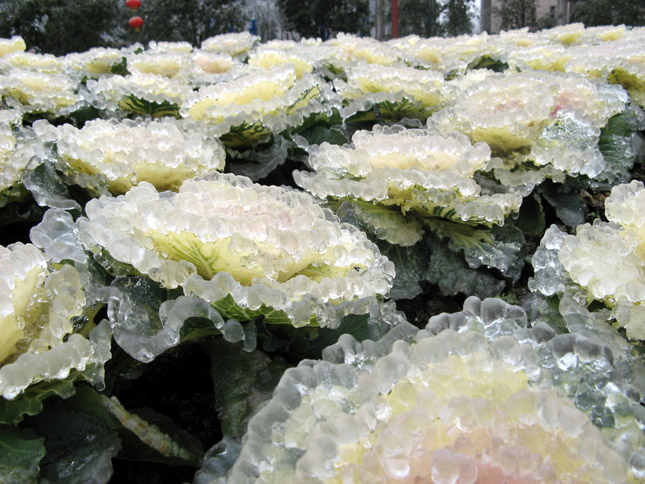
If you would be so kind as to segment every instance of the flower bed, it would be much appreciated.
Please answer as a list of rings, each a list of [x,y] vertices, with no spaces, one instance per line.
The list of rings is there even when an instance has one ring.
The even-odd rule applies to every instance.
[[[578,24],[532,33],[521,31],[446,39],[400,38],[387,43],[343,34],[332,40],[274,41],[263,45],[249,33],[211,37],[198,49],[181,42],[96,50],[59,57],[27,53],[22,38],[0,40],[0,161],[2,165],[0,275],[2,286],[0,325],[0,482],[122,482],[161,479],[194,479],[195,484],[265,482],[339,483],[570,482],[634,483],[645,481],[645,369],[642,346],[645,339],[645,144],[643,28],[606,27],[587,29]]]

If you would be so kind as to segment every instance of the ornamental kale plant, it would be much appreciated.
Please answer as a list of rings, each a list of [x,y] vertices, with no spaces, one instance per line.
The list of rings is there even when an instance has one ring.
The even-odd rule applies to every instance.
[[[228,34],[206,39],[198,49],[186,43],[156,42],[56,56],[31,53],[22,38],[0,39],[0,399],[0,482],[325,483],[645,483],[645,281],[645,116],[643,106],[645,28],[572,25],[535,32],[524,30],[445,39],[411,36],[386,42],[339,33],[334,39],[261,42],[250,33]]]

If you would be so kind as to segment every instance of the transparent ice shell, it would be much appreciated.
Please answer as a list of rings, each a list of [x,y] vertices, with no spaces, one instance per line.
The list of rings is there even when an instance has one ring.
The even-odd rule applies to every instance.
[[[231,127],[244,126],[263,125],[275,132],[280,132],[291,126],[299,126],[306,117],[314,113],[325,112],[332,108],[326,105],[328,100],[334,97],[322,79],[312,75],[303,75],[299,80],[295,69],[291,64],[265,69],[250,66],[233,78],[211,85],[204,86],[187,98],[181,111],[182,116],[196,120],[216,124],[222,134],[227,133]]]
[[[248,51],[260,42],[260,38],[247,32],[240,32],[238,33],[233,33],[218,35],[204,40],[201,45],[201,49],[208,52],[223,54],[227,54],[233,57],[246,57]]]
[[[213,304],[230,296],[238,306],[251,311],[267,307],[284,312],[295,326],[307,325],[313,318],[322,326],[337,325],[344,314],[366,314],[376,295],[386,295],[392,284],[395,268],[362,233],[348,224],[339,224],[330,212],[319,207],[310,195],[273,187],[254,185],[249,179],[228,174],[214,174],[207,180],[185,182],[177,193],[159,192],[145,182],[116,198],[102,197],[89,202],[86,207],[87,216],[78,220],[80,237],[94,253],[106,251],[112,259],[128,265],[167,288],[182,287],[187,295],[196,295]]]
[[[152,74],[172,79],[185,81],[191,66],[191,58],[187,53],[173,52],[154,52],[146,51],[141,53],[132,53],[126,57],[128,70],[132,73]]]
[[[26,45],[24,39],[19,36],[14,36],[9,39],[0,39],[0,57],[3,57],[13,52],[21,52],[26,50]]]
[[[432,317],[424,331],[404,323],[379,341],[357,341],[347,334],[323,352],[322,361],[306,360],[284,374],[271,399],[251,420],[239,456],[228,473],[210,480],[219,483],[408,483],[503,482],[532,483],[581,482],[614,483],[639,482],[645,476],[642,464],[645,440],[639,427],[644,423],[638,397],[625,381],[612,382],[613,357],[611,349],[592,339],[558,334],[544,326],[529,327],[526,312],[499,299],[480,300],[473,297],[467,299],[462,312]],[[602,422],[590,411],[598,405],[608,410],[610,418]]]
[[[392,66],[386,69],[378,65],[361,63],[346,70],[347,81],[340,79],[334,81],[334,88],[348,104],[343,110],[343,117],[346,118],[358,112],[367,110],[380,103],[399,103],[404,100],[412,104],[408,117],[418,117],[424,120],[444,102],[445,98],[443,75],[437,72],[417,69],[405,66]],[[406,110],[402,108],[402,115],[406,114]]]
[[[37,121],[33,127],[39,136],[52,138],[56,143],[58,155],[68,172],[77,172],[104,177],[111,192],[115,194],[121,194],[143,181],[149,182],[160,190],[169,189],[176,190],[185,179],[223,170],[225,163],[225,154],[223,146],[210,127],[187,121],[168,118],[159,121],[149,120],[91,120],[80,129],[68,124],[55,127],[45,121]]]
[[[162,104],[167,103],[180,106],[192,91],[188,84],[154,74],[144,73],[137,73],[125,76],[116,75],[87,81],[87,86],[92,104],[99,108],[114,112],[121,108],[120,103],[130,96],[152,103]]]
[[[108,326],[104,324],[97,326],[87,338],[74,331],[74,320],[83,316],[86,308],[86,299],[79,272],[71,265],[63,265],[57,270],[50,270],[45,256],[34,245],[18,243],[0,248],[0,283],[2,287],[0,302],[0,395],[6,399],[15,398],[30,385],[40,381],[66,378],[73,370],[83,371],[92,366],[99,368],[109,359],[111,334]]]
[[[439,136],[428,130],[406,129],[400,126],[388,127],[377,127],[370,131],[359,131],[354,134],[351,146],[338,146],[325,143],[313,149],[308,162],[315,172],[294,171],[294,179],[297,184],[319,198],[360,199],[390,206],[397,206],[405,213],[409,211],[424,216],[448,217],[460,222],[502,224],[505,217],[520,207],[522,196],[517,192],[485,194],[473,178],[474,173],[484,167],[490,160],[490,148],[484,143],[473,144],[463,135]]]
[[[584,175],[593,178],[602,172],[606,164],[598,146],[600,131],[611,117],[623,111],[628,101],[627,93],[619,86],[597,85],[579,75],[529,71],[518,73],[514,72],[487,76],[479,83],[470,84],[456,99],[455,104],[436,113],[428,120],[428,127],[444,133],[455,131],[468,135],[474,142],[487,142],[494,155],[500,157],[504,163],[495,168],[495,174],[500,179],[532,182],[529,176],[525,181],[512,173],[524,163],[542,170],[545,176],[557,174]]]
[[[606,215],[609,223],[596,219],[593,224],[578,225],[575,235],[567,235],[554,226],[547,230],[532,260],[536,275],[529,283],[529,288],[546,296],[571,297],[582,309],[594,300],[601,302],[611,310],[612,319],[627,331],[628,337],[641,340],[645,338],[645,245],[645,220],[643,216],[645,205],[645,189],[642,182],[632,181],[631,183],[615,186],[606,201]]]
[[[81,100],[80,96],[76,93],[77,86],[67,75],[59,73],[46,73],[27,69],[13,68],[0,77],[0,91],[6,104],[12,108],[20,110],[25,113],[48,113],[56,115],[70,113]]]

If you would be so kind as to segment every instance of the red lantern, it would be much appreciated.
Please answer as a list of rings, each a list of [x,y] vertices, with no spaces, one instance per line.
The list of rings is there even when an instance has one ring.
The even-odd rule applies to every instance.
[[[135,17],[130,18],[128,22],[129,26],[133,28],[138,32],[143,25],[144,24],[144,20],[140,17],[139,16],[135,16]]]
[[[126,6],[135,11],[141,6],[141,0],[127,0],[126,2]]]

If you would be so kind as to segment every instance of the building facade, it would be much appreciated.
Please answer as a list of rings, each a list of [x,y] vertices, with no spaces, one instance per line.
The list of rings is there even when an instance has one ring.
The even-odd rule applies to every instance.
[[[518,2],[532,2],[535,6],[535,25],[529,25],[532,27],[539,25],[550,25],[552,26],[569,24],[571,9],[571,1],[563,0],[514,0]],[[502,28],[502,14],[503,0],[482,0],[481,5],[481,32],[485,31],[489,33],[499,33]]]

